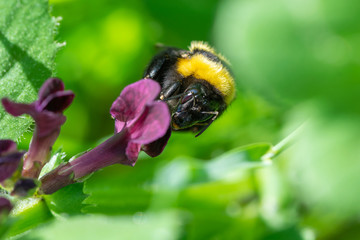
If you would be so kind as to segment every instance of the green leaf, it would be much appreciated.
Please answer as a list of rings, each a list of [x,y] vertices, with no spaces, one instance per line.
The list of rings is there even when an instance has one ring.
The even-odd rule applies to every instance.
[[[290,185],[286,180],[285,176],[281,172],[281,160],[275,162],[271,167],[262,169],[261,171],[257,172],[258,190],[261,200],[259,208],[262,218],[267,225],[274,229],[282,229],[290,227],[296,224],[299,219],[299,206],[294,194]]]
[[[258,196],[254,189],[253,177],[252,171],[248,171],[244,169],[242,174],[233,181],[218,181],[206,182],[191,185],[181,191],[178,197],[177,204],[180,209],[186,209],[191,217],[191,221],[186,225],[186,231],[189,239],[259,239],[254,237],[249,237],[247,235],[255,235],[262,230],[258,227],[259,223],[254,214],[255,208],[257,206]],[[164,198],[162,202],[168,202]]]
[[[21,200],[16,203],[15,207],[12,211],[9,220],[13,223],[6,235],[8,237],[12,237],[25,232],[26,231],[34,228],[40,224],[48,221],[52,219],[53,217],[50,212],[44,201],[40,199],[36,198],[26,198],[28,199]]]
[[[87,213],[103,213],[111,215],[117,214],[132,213],[145,210],[151,207],[157,209],[163,209],[167,207],[172,207],[175,202],[179,192],[195,184],[199,185],[214,182],[221,180],[237,180],[243,176],[248,170],[256,167],[267,166],[267,162],[262,161],[261,157],[270,150],[271,145],[266,143],[258,143],[237,148],[229,152],[224,154],[213,160],[207,162],[197,159],[182,157],[175,159],[156,170],[156,164],[149,159],[145,161],[139,161],[134,169],[126,166],[112,166],[96,173],[85,182],[84,189],[84,193],[90,196],[83,201],[87,205],[82,210]]]
[[[2,0],[0,3],[0,98],[7,97],[16,102],[31,102],[35,100],[37,95],[38,90],[44,81],[51,76],[54,65],[54,59],[58,46],[54,40],[56,21],[49,16],[48,0],[34,0],[8,1]],[[6,113],[2,107],[0,107],[0,138],[7,138],[16,140],[28,129],[32,122],[31,117],[23,117],[15,118]]]
[[[269,161],[263,161],[262,158],[271,149],[271,145],[267,143],[257,143],[236,148],[223,154],[216,158],[207,162],[202,160],[185,157],[181,157],[172,161],[159,170],[160,171],[156,174],[157,178],[155,179],[156,185],[169,189],[179,189],[195,183],[204,183],[227,179],[227,180],[241,177],[246,170],[258,167],[263,167],[272,163]]]
[[[134,168],[122,165],[114,165],[106,168],[95,173],[88,179],[84,182],[84,193],[89,195],[83,202],[88,205],[83,208],[83,212],[88,213],[104,213],[109,215],[133,213],[146,210],[150,203],[152,196],[150,185],[153,179],[154,169],[156,164],[150,158],[145,161],[138,161]]]
[[[308,238],[304,238],[296,227],[291,227],[278,231],[272,233],[263,238],[263,240],[286,240],[290,239],[295,240],[301,240],[310,239]]]
[[[86,196],[83,192],[83,183],[76,183],[65,187],[50,195],[45,195],[43,196],[50,210],[55,216],[64,214],[69,215],[75,215],[81,213],[81,209],[84,205],[82,203]]]
[[[148,214],[138,214],[133,216],[119,217],[110,217],[91,215],[80,216],[66,219],[62,221],[57,221],[41,229],[31,232],[27,237],[30,239],[47,240],[80,239],[94,240],[103,239],[111,240],[124,239],[131,240],[146,239],[167,240],[178,239],[179,231],[179,223],[178,214],[170,212],[166,213]]]
[[[262,157],[271,149],[271,145],[267,143],[258,143],[240,147],[232,150],[228,152],[209,162],[205,165],[205,169],[210,180],[215,180],[235,177],[240,174],[246,169],[265,166],[271,162],[262,161]]]
[[[62,149],[60,147],[51,158],[48,163],[46,163],[44,167],[42,169],[40,174],[39,179],[46,174],[57,167],[66,160],[64,159],[66,155],[63,151],[62,153]]]
[[[356,218],[360,210],[360,189],[356,185],[360,180],[360,160],[359,162],[360,151],[359,147],[360,142],[359,138],[360,130],[359,124],[360,117],[355,117],[352,115],[318,115],[309,121],[296,144],[287,152],[291,158],[288,164],[291,183],[296,188],[299,199],[318,215],[318,219],[333,223],[326,226],[330,232],[335,224],[335,220],[340,221],[351,218]],[[293,116],[304,115],[305,110],[297,109]],[[308,111],[315,105],[310,105]]]

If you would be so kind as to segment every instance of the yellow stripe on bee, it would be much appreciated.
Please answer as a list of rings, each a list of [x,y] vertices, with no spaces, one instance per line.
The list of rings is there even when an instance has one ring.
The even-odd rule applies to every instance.
[[[226,68],[220,63],[212,61],[201,54],[194,54],[191,58],[187,58],[179,59],[177,63],[177,71],[185,77],[191,76],[191,75],[198,79],[204,80],[208,82],[222,93],[226,104],[230,104],[235,96],[235,88],[234,79]]]
[[[192,41],[189,47],[190,52],[194,52],[197,49],[203,50],[211,53],[216,56],[224,62],[229,65],[231,65],[229,61],[221,54],[220,53],[216,53],[214,49],[207,43],[202,41]]]

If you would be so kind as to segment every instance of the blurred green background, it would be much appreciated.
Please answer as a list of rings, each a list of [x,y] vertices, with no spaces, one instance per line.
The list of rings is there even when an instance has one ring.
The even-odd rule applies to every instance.
[[[113,133],[113,121],[109,114],[109,108],[124,86],[141,79],[144,71],[151,58],[157,53],[156,43],[183,48],[187,48],[192,40],[204,40],[215,46],[214,29],[215,17],[219,7],[218,1],[200,1],[195,3],[190,1],[182,1],[175,3],[159,1],[62,1],[51,1],[53,15],[62,17],[57,41],[66,42],[66,46],[58,53],[57,60],[56,75],[64,80],[67,88],[71,89],[77,94],[74,103],[66,113],[68,119],[62,130],[61,137],[58,142],[63,146],[65,151],[74,154],[85,149],[101,138]],[[277,139],[276,131],[282,119],[273,114],[275,107],[269,105],[253,96],[244,99],[240,91],[237,100],[217,123],[208,130],[206,135],[196,139],[190,134],[174,134],[168,148],[174,147],[170,156],[177,151],[193,156],[208,158],[236,146],[257,141],[272,141]]]
[[[82,212],[111,216],[130,216],[135,226],[129,226],[130,231],[137,231],[137,219],[147,213],[151,214],[166,211],[168,215],[153,219],[150,214],[148,224],[152,230],[152,218],[156,224],[165,220],[165,233],[153,239],[309,239],[360,239],[360,123],[359,119],[360,107],[360,2],[355,0],[342,1],[330,0],[207,0],[191,1],[137,0],[127,1],[105,0],[50,0],[52,16],[62,16],[57,41],[67,43],[57,55],[57,76],[63,79],[67,88],[77,93],[74,102],[66,112],[67,120],[55,147],[61,147],[70,156],[93,147],[103,138],[113,133],[113,121],[109,114],[109,108],[124,86],[140,79],[147,64],[156,52],[155,43],[185,48],[194,40],[206,40],[230,60],[238,87],[237,98],[220,119],[198,138],[189,133],[174,133],[162,155],[154,159],[142,155],[135,167],[111,166],[95,174],[85,182],[85,193],[92,195],[84,202],[89,204]],[[183,186],[182,176],[194,174],[197,163],[206,162],[236,147],[257,142],[267,142],[275,144],[299,127],[301,131],[295,144],[274,160],[273,165],[259,169],[245,169],[236,176],[223,176],[220,180]],[[94,224],[107,224],[99,218]],[[60,232],[61,226],[52,226]]]

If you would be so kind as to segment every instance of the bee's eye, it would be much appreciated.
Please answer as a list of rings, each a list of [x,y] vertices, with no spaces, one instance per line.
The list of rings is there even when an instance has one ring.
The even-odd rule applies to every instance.
[[[199,89],[194,88],[192,89],[190,89],[189,92],[190,93],[193,95],[197,95],[199,91],[197,90]]]
[[[192,93],[189,92],[189,93],[184,96],[181,100],[181,104],[183,104],[193,99],[193,97]]]
[[[182,104],[183,104],[189,101],[194,99],[199,93],[198,89],[193,88],[193,89],[188,90],[186,95],[182,98],[181,103]]]

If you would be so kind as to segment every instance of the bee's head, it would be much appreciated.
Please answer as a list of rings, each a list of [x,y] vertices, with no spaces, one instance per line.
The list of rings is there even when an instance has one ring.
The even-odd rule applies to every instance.
[[[172,128],[175,130],[181,130],[190,129],[199,130],[199,126],[207,126],[222,112],[224,108],[222,98],[206,85],[200,82],[196,82],[188,86],[188,87],[180,97],[177,105],[174,109],[172,115]]]

